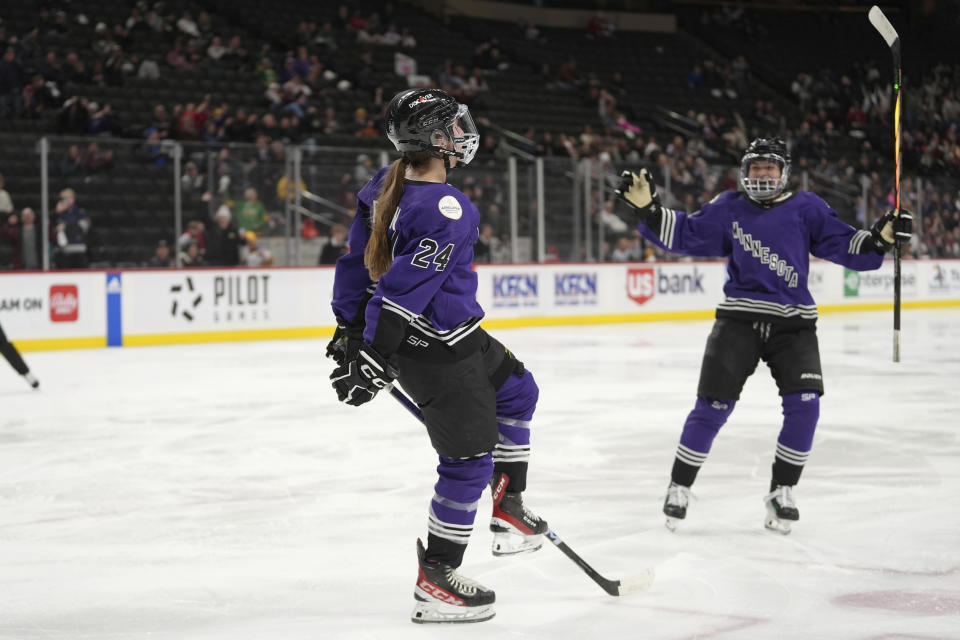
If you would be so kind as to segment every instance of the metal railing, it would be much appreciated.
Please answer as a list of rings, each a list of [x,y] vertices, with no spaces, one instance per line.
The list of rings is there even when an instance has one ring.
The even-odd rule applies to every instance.
[[[190,251],[224,235],[217,228],[228,218],[227,228],[245,240],[246,232],[254,233],[256,246],[273,254],[275,265],[313,265],[333,228],[351,224],[357,190],[381,167],[397,155],[384,149],[283,145],[208,144],[55,137],[41,137],[34,148],[7,146],[11,153],[0,164],[9,191],[18,193],[15,204],[36,209],[42,238],[51,240],[38,266],[44,270],[65,266],[56,195],[71,188],[91,221],[86,240],[87,267],[127,267],[164,264],[152,259],[160,241],[167,245],[173,265],[194,264]],[[514,153],[480,155],[466,169],[450,172],[449,183],[463,191],[480,210],[482,247],[478,247],[478,259],[501,262],[599,261],[622,258],[624,245],[635,249],[630,258],[665,257],[637,238],[631,213],[613,205],[613,192],[620,170],[640,168],[599,158],[541,157]],[[905,178],[903,202],[917,211],[918,241],[912,250],[919,254],[951,252],[958,235],[954,204],[960,180],[943,177],[938,180]],[[853,226],[866,227],[888,207],[889,183],[872,175],[846,179],[814,172],[801,172],[793,177],[792,187],[817,191]],[[679,160],[664,157],[653,168],[666,206],[693,212],[728,184],[737,167],[728,163],[684,167]],[[0,246],[0,268],[11,269],[16,251]]]

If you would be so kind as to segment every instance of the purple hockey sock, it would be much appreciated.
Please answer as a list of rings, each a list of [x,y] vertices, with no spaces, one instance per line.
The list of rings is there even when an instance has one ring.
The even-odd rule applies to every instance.
[[[814,391],[796,392],[782,396],[783,425],[778,438],[775,459],[772,469],[771,490],[779,485],[796,485],[799,479],[810,452],[819,416],[819,394]]]
[[[497,418],[499,433],[499,440],[493,452],[494,473],[505,473],[510,480],[507,492],[521,492],[525,490],[530,448],[530,422],[536,408],[539,391],[532,374],[526,370],[522,376],[510,375],[497,392]]]
[[[688,487],[692,485],[700,468],[705,461],[719,429],[725,424],[737,401],[731,400],[722,400],[698,396],[694,408],[687,417],[678,447],[671,475],[672,482]]]
[[[440,562],[455,567],[460,565],[472,530],[479,500],[491,477],[493,464],[490,453],[478,458],[461,460],[440,456],[440,463],[437,468],[439,479],[435,486],[435,495],[431,501],[428,523],[428,546],[425,557],[430,562]]]

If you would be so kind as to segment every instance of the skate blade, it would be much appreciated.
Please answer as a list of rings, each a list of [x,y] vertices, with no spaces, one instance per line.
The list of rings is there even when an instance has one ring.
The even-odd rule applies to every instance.
[[[765,520],[764,525],[766,529],[785,535],[789,535],[791,531],[791,527],[792,521],[778,519],[776,518],[769,518]]]
[[[669,516],[666,517],[665,524],[666,528],[672,532],[676,532],[678,525],[681,521],[681,519]]]
[[[530,535],[526,535],[510,532],[495,532],[492,544],[492,554],[497,557],[508,556],[534,552],[540,549],[544,542],[544,538],[542,534]]]
[[[417,601],[411,616],[411,621],[418,624],[458,624],[482,622],[495,617],[494,604],[474,607],[467,607],[452,605],[436,601]]]

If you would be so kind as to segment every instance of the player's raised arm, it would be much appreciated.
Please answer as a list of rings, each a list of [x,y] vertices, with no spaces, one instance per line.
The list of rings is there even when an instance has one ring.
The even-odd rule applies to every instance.
[[[637,229],[648,239],[667,251],[694,256],[727,256],[730,252],[730,239],[724,223],[726,218],[721,215],[708,215],[710,204],[706,205],[698,214],[670,209],[662,205],[658,191],[652,175],[645,167],[638,173],[624,171],[615,190],[618,198],[630,207],[639,218]]]
[[[888,211],[875,222],[869,230],[857,230],[840,220],[834,210],[818,197],[811,195],[811,208],[805,211],[807,224],[810,232],[810,252],[814,256],[831,261],[851,269],[863,271],[878,268],[882,262],[884,254],[893,248],[895,241],[909,242],[912,232],[912,212],[902,209],[899,216],[895,216],[893,210]]]

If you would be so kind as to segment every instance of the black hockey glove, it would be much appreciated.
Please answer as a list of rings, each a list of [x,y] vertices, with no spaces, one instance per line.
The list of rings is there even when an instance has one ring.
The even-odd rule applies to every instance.
[[[362,343],[355,358],[337,367],[330,376],[332,384],[338,395],[339,400],[353,406],[359,406],[373,399],[380,390],[392,383],[398,374],[397,369],[385,359],[368,344]]]
[[[331,340],[326,347],[326,357],[333,359],[338,365],[342,365],[348,361],[356,358],[362,343],[363,328],[339,324]]]
[[[639,175],[630,171],[623,171],[618,184],[614,191],[618,197],[644,218],[659,212],[661,205],[656,186],[651,174],[646,168],[642,168]]]
[[[911,211],[904,209],[896,210],[890,209],[881,218],[877,220],[871,228],[871,237],[874,244],[874,249],[879,253],[884,253],[893,247],[896,242],[905,243],[911,239],[913,222],[913,215]]]

